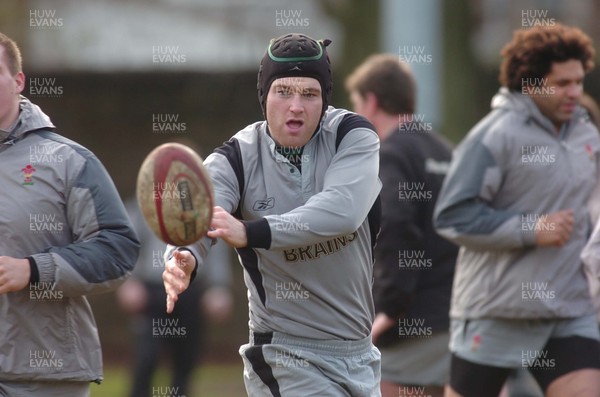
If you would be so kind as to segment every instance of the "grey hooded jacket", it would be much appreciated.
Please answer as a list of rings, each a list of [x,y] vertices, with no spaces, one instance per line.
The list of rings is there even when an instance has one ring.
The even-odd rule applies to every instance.
[[[10,132],[0,130],[0,255],[18,258],[32,257],[39,271],[39,281],[20,291],[0,295],[0,381],[40,381],[49,380],[98,381],[102,379],[102,356],[96,325],[91,309],[84,295],[106,292],[115,288],[128,276],[136,261],[139,245],[114,184],[98,159],[87,149],[53,132],[54,127],[47,116],[35,105],[23,97],[20,102],[20,117]]]
[[[456,151],[435,210],[435,225],[440,234],[461,246],[455,274],[450,315],[455,318],[564,318],[582,316],[593,311],[580,257],[582,249],[590,232],[590,218],[587,203],[600,175],[600,141],[597,131],[582,108],[577,108],[574,117],[557,133],[551,121],[542,114],[530,98],[503,88],[493,99],[491,112],[471,130]],[[564,209],[573,209],[575,226],[568,242],[562,247],[535,247],[536,222],[547,214]]]

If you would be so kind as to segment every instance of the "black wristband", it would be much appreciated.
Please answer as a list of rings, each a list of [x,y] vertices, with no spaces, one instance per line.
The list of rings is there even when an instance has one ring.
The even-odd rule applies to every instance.
[[[34,284],[39,282],[39,270],[35,261],[33,257],[30,256],[26,258],[28,260],[30,268],[30,277],[29,284]]]
[[[271,232],[270,226],[266,218],[261,218],[261,219],[249,221],[242,221],[246,229],[247,241],[247,248],[260,248],[269,249],[272,241]]]

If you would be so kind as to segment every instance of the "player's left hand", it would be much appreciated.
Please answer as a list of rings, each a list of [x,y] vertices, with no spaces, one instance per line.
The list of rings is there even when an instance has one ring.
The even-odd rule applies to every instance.
[[[0,256],[0,294],[6,294],[4,293],[19,291],[25,288],[29,283],[31,272],[29,262],[27,259],[19,259],[7,256]]]
[[[195,258],[189,251],[181,251],[177,250],[173,252],[173,256],[165,263],[165,270],[163,273],[163,281],[167,297],[167,313],[172,313],[175,305],[178,299],[178,295],[185,291],[189,286],[192,274],[197,265]]]
[[[241,222],[219,206],[213,208],[213,216],[211,224],[212,229],[207,234],[208,237],[213,238],[220,238],[226,242],[229,245],[235,248],[242,248],[247,246],[247,238],[246,229],[242,222]]]

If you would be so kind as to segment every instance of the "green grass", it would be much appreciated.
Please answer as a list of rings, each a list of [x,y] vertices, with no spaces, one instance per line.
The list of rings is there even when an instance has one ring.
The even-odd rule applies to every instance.
[[[242,375],[243,367],[241,362],[232,364],[206,364],[198,368],[192,376],[190,391],[186,397],[236,397],[246,396]],[[92,384],[91,389],[91,397],[127,397],[129,389],[131,376],[131,372],[129,368],[112,366],[114,367],[105,367],[104,372],[105,378],[101,385]],[[153,386],[163,388],[160,390],[165,390],[169,385],[169,373],[167,369],[160,368],[154,376]],[[156,394],[153,396],[151,391],[149,397],[163,397],[163,394]]]

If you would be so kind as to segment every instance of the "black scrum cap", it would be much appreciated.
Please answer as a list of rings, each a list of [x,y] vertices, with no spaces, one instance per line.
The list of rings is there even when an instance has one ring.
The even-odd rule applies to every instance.
[[[266,118],[266,110],[265,106],[266,98],[272,83],[275,79],[285,77],[311,77],[317,79],[321,85],[323,104],[321,117],[329,105],[333,84],[330,60],[325,48],[331,43],[330,39],[317,41],[303,34],[291,33],[271,40],[268,49],[263,57],[259,68],[257,86],[259,101],[264,115]]]

